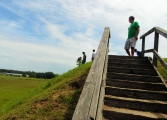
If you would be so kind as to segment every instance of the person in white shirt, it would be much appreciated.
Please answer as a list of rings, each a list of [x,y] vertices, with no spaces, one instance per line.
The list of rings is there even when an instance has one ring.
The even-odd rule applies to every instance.
[[[92,58],[92,62],[94,60],[95,56],[95,50],[93,48]]]

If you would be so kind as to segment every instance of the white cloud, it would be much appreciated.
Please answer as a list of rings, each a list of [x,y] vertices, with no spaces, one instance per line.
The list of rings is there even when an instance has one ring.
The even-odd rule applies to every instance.
[[[15,27],[22,28],[17,22],[13,21],[12,20],[9,24],[9,27]]]
[[[158,0],[140,0],[136,1],[132,0],[75,0],[48,0],[50,1],[42,0],[28,0],[25,5],[25,1],[13,1],[10,6],[4,3],[0,3],[0,5],[13,13],[18,19],[10,19],[5,23],[0,22],[3,27],[0,31],[0,50],[1,50],[0,55],[11,65],[12,60],[6,59],[9,58],[16,59],[27,61],[31,61],[31,63],[27,62],[29,64],[38,63],[47,63],[58,66],[60,64],[69,67],[62,67],[61,70],[57,69],[56,70],[61,73],[71,68],[75,67],[75,62],[77,57],[82,56],[82,51],[85,51],[88,57],[88,62],[90,59],[92,50],[97,48],[101,39],[104,29],[104,27],[109,26],[111,31],[110,48],[110,54],[127,55],[124,49],[124,45],[127,35],[127,29],[129,25],[128,18],[130,15],[134,15],[136,19],[139,23],[141,27],[140,35],[142,35],[153,27],[158,26],[167,29],[166,21],[167,19],[167,13],[166,15],[167,7],[166,8],[167,0],[156,1]],[[161,39],[160,42],[159,52],[162,57],[167,57],[165,52],[167,43],[164,39]],[[146,38],[146,49],[153,48],[153,35]],[[137,45],[137,49],[141,50],[141,40],[138,40]],[[46,70],[43,68],[50,68],[45,65],[42,68],[40,65],[39,69]],[[53,70],[52,68],[49,69]]]

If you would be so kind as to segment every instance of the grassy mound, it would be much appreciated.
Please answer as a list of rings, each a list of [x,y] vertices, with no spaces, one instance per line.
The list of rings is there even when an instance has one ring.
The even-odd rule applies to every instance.
[[[157,67],[157,68],[163,79],[167,82],[167,71],[160,63],[159,61]],[[167,58],[164,58],[164,59],[167,64]]]
[[[26,120],[30,120],[28,119],[35,120],[53,120],[51,119],[58,120],[70,120],[72,117],[74,111],[81,92],[83,86],[88,74],[91,64],[92,63],[87,63],[87,64],[80,66],[61,75],[49,81],[44,85],[46,86],[42,86],[39,88],[32,91],[37,91],[39,92],[34,92],[34,96],[32,98],[32,95],[29,99],[20,102],[20,105],[15,106],[13,109],[8,112],[7,112],[0,117],[1,120],[19,120],[17,119]]]

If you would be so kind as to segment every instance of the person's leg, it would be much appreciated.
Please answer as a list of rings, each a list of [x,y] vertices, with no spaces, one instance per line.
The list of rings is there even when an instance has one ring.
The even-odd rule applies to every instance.
[[[131,55],[134,56],[134,47],[131,47]]]
[[[136,41],[135,37],[130,40],[131,42],[130,41],[131,45],[131,55],[134,56],[135,47],[136,45]]]
[[[125,47],[124,48],[126,52],[129,56],[131,56],[129,51],[130,45],[129,39],[127,39],[125,43]]]
[[[85,60],[84,61],[83,59],[82,64],[85,64]]]
[[[130,49],[125,49],[128,55],[131,56],[129,50]]]

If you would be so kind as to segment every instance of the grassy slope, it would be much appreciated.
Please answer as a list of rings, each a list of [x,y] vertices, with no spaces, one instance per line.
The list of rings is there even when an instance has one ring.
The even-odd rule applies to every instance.
[[[157,68],[163,79],[167,82],[167,70],[158,62]],[[167,58],[164,58],[164,59],[166,62],[167,64]]]
[[[47,84],[44,88],[46,88],[39,94],[37,94],[32,98],[28,100],[23,104],[20,105],[16,108],[12,110],[8,113],[3,115],[0,119],[5,120],[17,120],[22,119],[20,120],[25,120],[29,119],[34,120],[40,119],[41,120],[53,120],[51,119],[60,120],[70,120],[72,116],[74,111],[81,92],[82,87],[85,81],[91,65],[91,63],[86,63],[88,64],[83,65],[72,70],[51,80]]]
[[[15,104],[16,106],[18,102],[20,102],[19,100],[23,99],[26,96],[24,95],[28,96],[30,95],[30,91],[38,86],[46,84],[47,81],[43,79],[38,79],[30,78],[20,77],[8,76],[0,74],[0,114],[1,114],[8,110],[9,109],[11,109]]]

